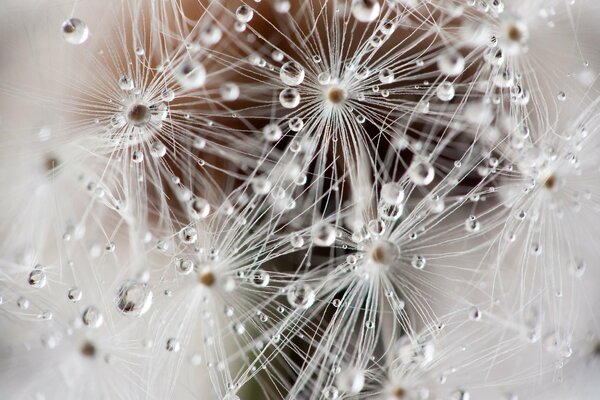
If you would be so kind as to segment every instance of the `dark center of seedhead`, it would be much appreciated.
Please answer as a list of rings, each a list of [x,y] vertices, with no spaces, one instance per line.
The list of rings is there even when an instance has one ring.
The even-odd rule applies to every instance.
[[[515,25],[511,25],[508,29],[507,34],[508,38],[512,41],[517,42],[519,43],[523,41],[524,37],[523,33],[519,27]]]
[[[216,282],[216,278],[213,272],[209,270],[204,270],[199,273],[198,278],[198,282],[205,286],[210,287]]]
[[[151,118],[151,112],[149,108],[145,105],[137,103],[139,104],[134,104],[128,109],[127,114],[127,120],[132,124],[137,127],[142,127],[147,125]]]
[[[57,157],[50,156],[45,159],[44,166],[44,167],[48,172],[52,172],[60,165],[60,161]]]
[[[398,399],[404,399],[407,393],[405,389],[402,387],[398,386],[398,387],[393,388],[392,393],[393,396]]]
[[[80,351],[82,355],[89,358],[94,358],[97,352],[96,348],[91,342],[87,341],[82,344]]]
[[[326,95],[326,97],[329,102],[333,104],[338,104],[342,103],[347,99],[347,95],[348,95],[346,90],[340,87],[334,86],[327,88]]]
[[[556,179],[554,175],[550,175],[549,178],[548,176],[544,182],[544,187],[549,190],[551,190],[555,188],[556,186]]]

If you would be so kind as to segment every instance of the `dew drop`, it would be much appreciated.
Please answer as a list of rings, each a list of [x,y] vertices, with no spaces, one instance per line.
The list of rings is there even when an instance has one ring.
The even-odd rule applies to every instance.
[[[289,304],[293,307],[300,309],[307,309],[311,307],[314,303],[315,299],[315,293],[313,289],[310,285],[303,283],[295,283],[287,289],[287,299]]]
[[[152,304],[153,294],[148,285],[145,283],[134,281],[127,281],[119,289],[116,296],[115,302],[118,310],[122,313],[129,316],[138,317],[146,313],[150,308]]]
[[[77,45],[84,43],[88,38],[89,34],[89,30],[87,25],[81,20],[77,18],[70,18],[63,22],[62,26],[62,30],[63,36],[67,43]]]
[[[98,328],[102,325],[104,320],[103,316],[98,309],[94,306],[88,306],[82,314],[82,322],[87,326],[94,328]]]
[[[280,78],[285,85],[292,86],[296,86],[300,85],[303,81],[305,76],[305,72],[303,67],[298,63],[294,61],[288,61],[281,67],[280,72]]]

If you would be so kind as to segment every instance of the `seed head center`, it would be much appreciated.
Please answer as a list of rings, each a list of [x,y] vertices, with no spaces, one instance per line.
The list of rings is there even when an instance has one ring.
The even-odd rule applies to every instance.
[[[328,101],[332,104],[341,104],[347,99],[348,95],[347,91],[343,88],[338,86],[332,86],[326,89],[326,97]]]

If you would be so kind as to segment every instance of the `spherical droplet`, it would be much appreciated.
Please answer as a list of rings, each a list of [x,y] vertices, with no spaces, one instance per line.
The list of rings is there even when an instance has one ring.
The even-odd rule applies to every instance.
[[[130,91],[134,89],[134,82],[132,78],[128,75],[121,75],[118,82],[120,88],[124,91]]]
[[[420,270],[426,267],[426,259],[424,256],[418,255],[414,255],[411,261],[411,265],[415,268]]]
[[[321,222],[316,224],[313,228],[312,233],[313,244],[317,246],[323,246],[321,247],[331,246],[335,242],[336,236],[336,228],[330,224],[326,222]]]
[[[166,343],[166,350],[170,352],[179,352],[181,347],[181,346],[178,340],[174,338],[169,338]]]
[[[165,145],[161,142],[160,141],[156,141],[151,144],[150,148],[150,152],[153,157],[157,158],[161,158],[165,156],[166,154],[167,149]]]
[[[198,220],[206,218],[210,213],[211,207],[207,200],[203,198],[195,198],[190,201],[189,206],[190,213],[193,219]]]
[[[388,204],[395,205],[402,205],[405,197],[405,193],[400,183],[396,182],[388,182],[383,185],[381,189],[380,196],[382,201]]]
[[[44,271],[40,269],[34,269],[34,270],[30,272],[28,279],[28,284],[32,286],[33,287],[39,288],[43,288],[46,284],[47,283],[47,279],[46,275]]]
[[[421,186],[425,186],[430,184],[434,180],[435,172],[433,166],[427,161],[423,159],[415,159],[411,164],[408,171],[408,175],[411,181],[416,185]]]
[[[281,67],[280,72],[280,78],[285,85],[292,86],[296,86],[300,85],[303,81],[305,76],[305,72],[303,67],[298,63],[294,61],[288,61]]]
[[[198,235],[196,229],[192,227],[184,227],[179,233],[179,237],[182,242],[186,244],[191,244],[195,243],[198,237]]]
[[[343,392],[350,395],[355,395],[361,392],[364,386],[365,382],[365,376],[363,372],[355,368],[349,368],[344,370],[337,375],[336,380],[337,387]]]
[[[99,328],[103,323],[103,316],[99,310],[94,306],[88,306],[84,311],[82,315],[82,320],[85,325],[94,328]]]
[[[388,68],[385,68],[380,71],[378,75],[379,79],[382,84],[388,84],[393,82],[394,80],[394,71]]]
[[[297,89],[291,88],[286,88],[281,91],[279,97],[280,102],[283,107],[288,109],[292,109],[298,106],[300,102],[301,98],[300,94]]]
[[[253,17],[254,13],[251,7],[250,7],[246,5],[240,5],[236,10],[236,19],[241,23],[248,23]]]
[[[376,0],[353,0],[351,8],[352,15],[360,22],[371,22],[376,20],[380,14],[381,8],[380,3]]]
[[[148,285],[145,283],[134,281],[128,281],[121,286],[117,293],[115,301],[118,310],[125,315],[137,317],[141,316],[149,310],[152,304],[153,294]]]
[[[270,278],[270,276],[266,271],[260,270],[256,270],[252,275],[251,280],[254,285],[260,287],[264,287],[268,286]]]
[[[73,287],[68,290],[67,295],[68,299],[73,302],[77,302],[81,300],[82,296],[82,291],[77,287]]]
[[[279,140],[282,136],[282,130],[277,123],[270,123],[263,127],[263,128],[262,132],[265,139],[270,142],[274,142]]]
[[[452,100],[454,98],[455,94],[455,89],[453,83],[449,82],[443,82],[437,87],[436,92],[436,94],[439,100],[443,101],[444,102],[448,102]]]
[[[465,67],[465,61],[462,55],[456,50],[452,48],[448,48],[437,56],[437,62],[438,68],[442,74],[452,77],[459,75],[464,71]]]
[[[89,30],[87,25],[81,20],[77,18],[70,18],[63,22],[62,27],[62,31],[64,38],[66,42],[74,45],[78,45],[84,43],[88,38],[89,34]]]
[[[313,289],[310,285],[303,283],[295,283],[287,289],[287,299],[289,304],[293,307],[300,309],[307,309],[311,307],[314,303],[315,299],[315,293]]]
[[[174,72],[175,78],[182,88],[187,89],[196,89],[201,87],[204,85],[206,78],[206,68],[200,63],[191,59],[186,59],[178,65]]]
[[[302,236],[296,233],[293,233],[290,237],[290,243],[293,248],[301,248],[304,244],[304,240]]]
[[[234,101],[238,99],[240,94],[240,90],[238,85],[234,83],[228,82],[229,83],[225,83],[220,87],[219,92],[223,101],[228,102]]]

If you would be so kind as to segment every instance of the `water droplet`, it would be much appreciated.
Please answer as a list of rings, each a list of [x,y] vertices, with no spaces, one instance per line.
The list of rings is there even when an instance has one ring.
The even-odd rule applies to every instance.
[[[137,317],[141,316],[149,310],[152,304],[153,294],[148,285],[144,283],[133,281],[128,281],[121,286],[117,293],[115,301],[118,310],[125,315]]]
[[[260,287],[264,287],[268,286],[270,278],[270,276],[266,271],[260,270],[258,270],[253,273],[251,280],[254,285]]]
[[[174,77],[183,89],[196,89],[201,87],[204,85],[206,78],[206,69],[202,64],[194,60],[186,59],[178,65],[174,72]]]
[[[388,204],[395,205],[401,205],[403,202],[405,197],[405,193],[402,187],[399,183],[395,182],[388,182],[383,185],[381,189],[380,196],[382,201]]]
[[[444,102],[448,102],[452,100],[454,98],[455,94],[455,89],[453,83],[449,82],[442,82],[438,87],[436,90],[436,94],[439,100],[443,101]]]
[[[292,109],[298,106],[300,102],[301,98],[300,94],[297,89],[291,88],[286,88],[281,91],[279,97],[280,102],[283,107],[288,109]]]
[[[425,186],[430,184],[433,180],[435,175],[435,171],[432,165],[424,159],[416,158],[411,164],[408,171],[408,175],[411,181],[416,185],[421,186]]]
[[[73,287],[68,290],[67,295],[68,299],[73,302],[78,302],[81,300],[82,296],[82,291],[77,287]]]
[[[310,308],[313,304],[315,300],[315,293],[311,286],[307,284],[303,283],[295,283],[287,289],[287,299],[289,304],[293,307],[300,309],[306,309]]]
[[[178,340],[174,338],[169,338],[166,343],[166,350],[170,352],[179,352],[181,347],[181,346]]]
[[[46,284],[47,282],[47,278],[45,273],[42,269],[38,269],[38,267],[35,267],[37,268],[30,272],[28,279],[28,284],[32,286],[33,287],[39,288],[43,288]]]
[[[277,123],[269,123],[262,129],[263,135],[266,140],[270,142],[274,142],[279,140],[281,138],[283,133],[281,129]]]
[[[89,30],[87,25],[81,20],[77,18],[70,18],[63,22],[62,27],[62,32],[65,40],[69,43],[74,45],[78,45],[84,43],[88,38],[89,34]]]
[[[336,236],[336,228],[330,224],[326,222],[321,222],[316,224],[313,228],[312,233],[313,244],[317,246],[323,246],[321,247],[331,246],[335,242]]]
[[[198,237],[198,235],[196,229],[192,227],[184,227],[179,233],[179,237],[182,242],[186,244],[191,244],[195,243]]]
[[[134,89],[134,82],[132,78],[128,75],[121,75],[118,82],[119,87],[124,91],[130,91]]]
[[[417,269],[422,270],[426,265],[426,258],[423,256],[419,255],[415,255],[412,257],[411,264],[412,266]]]
[[[104,320],[102,315],[98,309],[94,306],[88,306],[82,314],[82,320],[85,325],[94,328],[98,328],[102,325]]]
[[[243,23],[247,23],[252,20],[254,13],[251,7],[250,7],[246,5],[240,5],[236,10],[236,18],[238,22]]]
[[[353,368],[349,368],[342,371],[337,375],[336,380],[337,387],[343,392],[350,395],[355,395],[361,392],[364,386],[365,382],[365,376],[363,372],[357,369]]]
[[[288,61],[281,67],[280,72],[280,78],[285,85],[292,86],[296,86],[300,85],[303,81],[305,76],[305,72],[303,67],[298,63],[294,61]]]
[[[376,0],[353,0],[351,8],[352,15],[360,22],[372,22],[376,20],[379,16],[381,8],[380,3]]]

